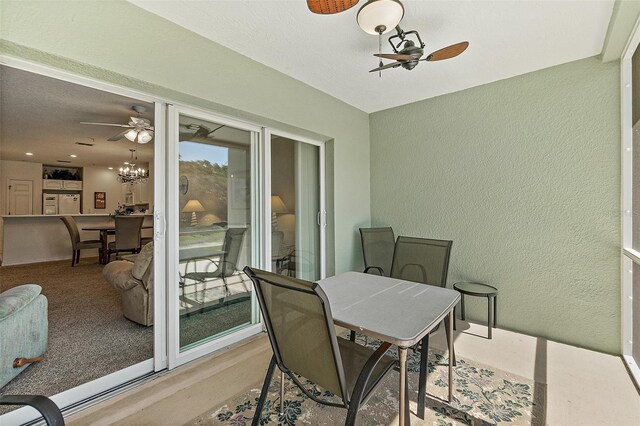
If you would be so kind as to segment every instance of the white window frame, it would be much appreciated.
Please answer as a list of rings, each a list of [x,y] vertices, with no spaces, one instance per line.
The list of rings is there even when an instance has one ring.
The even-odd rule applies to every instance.
[[[622,245],[621,268],[622,287],[621,292],[621,337],[622,357],[636,383],[640,386],[640,367],[632,355],[633,317],[632,307],[633,264],[640,266],[640,252],[633,249],[633,221],[635,214],[633,207],[633,116],[632,107],[633,103],[632,58],[640,43],[640,19],[639,19],[626,46],[620,63],[621,69],[621,170]]]

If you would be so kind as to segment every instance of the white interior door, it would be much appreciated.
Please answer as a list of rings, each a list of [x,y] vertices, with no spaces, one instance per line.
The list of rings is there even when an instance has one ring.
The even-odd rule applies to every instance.
[[[29,215],[33,214],[33,181],[29,180],[14,179],[8,178],[8,215]]]

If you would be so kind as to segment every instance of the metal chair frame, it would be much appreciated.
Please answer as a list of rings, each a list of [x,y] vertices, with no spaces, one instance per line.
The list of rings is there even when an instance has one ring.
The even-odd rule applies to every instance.
[[[348,394],[342,361],[338,345],[329,304],[326,296],[317,283],[311,283],[311,290],[307,290],[290,286],[257,276],[253,269],[247,266],[243,270],[252,281],[254,285],[273,352],[251,426],[258,426],[276,364],[282,373],[283,378],[285,373],[310,399],[321,404],[335,407],[346,408],[348,411],[345,425],[354,425],[359,408],[363,405],[374,392],[381,380],[392,368],[387,369],[371,387],[365,395],[365,390],[371,375],[378,363],[392,345],[387,342],[382,343],[366,362],[359,375],[351,395]],[[326,328],[329,334],[334,363],[340,384],[342,404],[321,399],[309,392],[290,369],[284,364],[275,334],[269,312],[266,308],[266,303],[258,281],[265,282],[273,286],[317,296],[321,303],[324,315]],[[280,398],[282,408],[284,389],[283,383],[281,381]]]

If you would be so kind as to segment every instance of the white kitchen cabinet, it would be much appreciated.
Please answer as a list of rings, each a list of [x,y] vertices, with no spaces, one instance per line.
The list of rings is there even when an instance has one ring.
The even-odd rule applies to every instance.
[[[43,179],[43,190],[82,190],[83,185],[83,181],[67,180]]]
[[[43,189],[62,190],[63,188],[63,182],[65,182],[61,180],[47,179],[43,179]]]
[[[83,181],[62,181],[63,183],[63,189],[68,190],[82,190],[83,185]]]

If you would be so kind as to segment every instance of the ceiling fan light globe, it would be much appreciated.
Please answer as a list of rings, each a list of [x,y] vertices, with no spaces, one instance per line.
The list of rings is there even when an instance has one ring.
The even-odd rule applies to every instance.
[[[128,131],[123,135],[129,140],[129,141],[134,142],[136,139],[138,135],[138,131],[136,129],[132,129]]]
[[[376,35],[381,34],[385,34],[393,30],[400,22],[404,15],[404,8],[402,4],[399,0],[370,0],[359,9],[357,16],[357,21],[362,30],[369,34]],[[380,28],[383,32],[379,32]]]
[[[153,132],[146,130],[142,130],[144,131],[139,132],[137,140],[139,144],[145,144],[149,142],[153,137]]]

